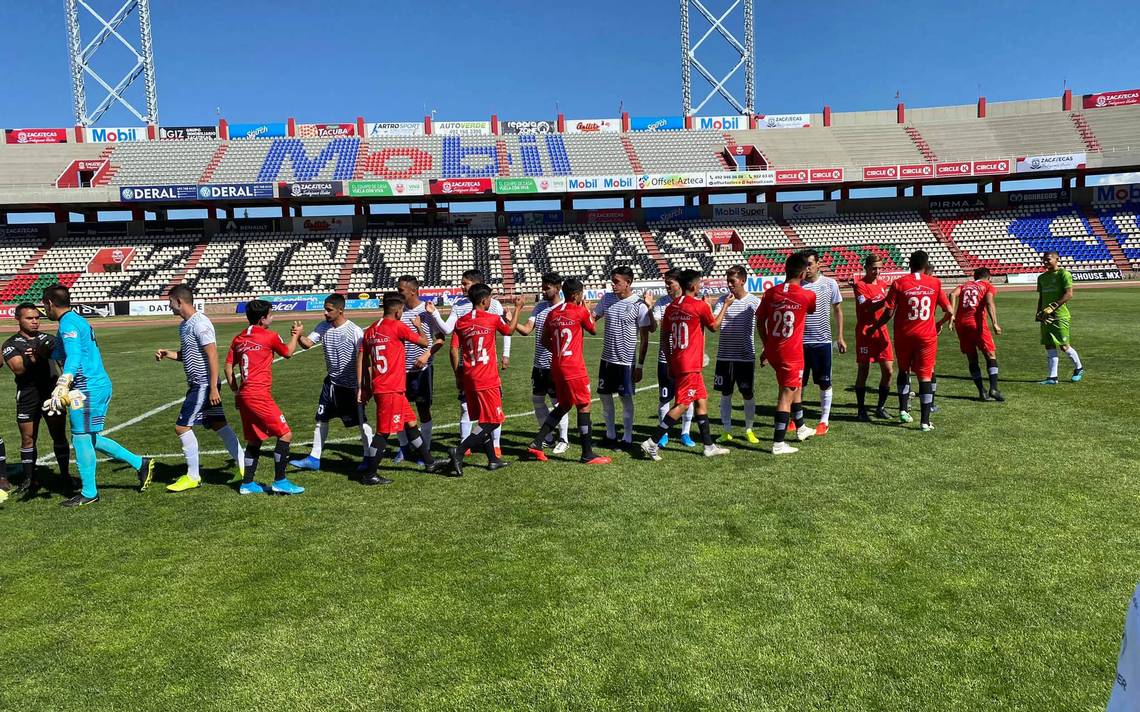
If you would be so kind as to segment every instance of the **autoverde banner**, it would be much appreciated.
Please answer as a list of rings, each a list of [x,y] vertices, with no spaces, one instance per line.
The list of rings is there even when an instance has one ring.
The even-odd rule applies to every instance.
[[[394,197],[424,195],[424,180],[357,180],[347,182],[347,195],[351,197]]]
[[[494,193],[505,195],[556,192],[565,192],[567,188],[567,179],[563,177],[540,177],[536,178],[526,177],[519,178],[499,178],[494,180]]]

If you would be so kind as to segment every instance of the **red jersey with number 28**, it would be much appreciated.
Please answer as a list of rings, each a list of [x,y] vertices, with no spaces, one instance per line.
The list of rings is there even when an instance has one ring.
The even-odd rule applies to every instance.
[[[958,308],[955,314],[955,323],[981,327],[984,323],[985,317],[985,303],[987,294],[996,293],[996,289],[990,282],[970,280],[961,285]]]
[[[770,287],[764,294],[757,316],[758,322],[763,324],[764,356],[770,361],[787,363],[803,361],[803,337],[807,316],[816,310],[816,294],[796,284],[784,283]]]
[[[511,328],[500,316],[479,310],[475,310],[458,319],[454,328],[454,334],[458,337],[463,368],[463,380],[465,385],[475,390],[498,388],[501,384],[498,370],[496,344],[496,331],[506,336],[511,334]]]
[[[380,319],[365,330],[361,344],[362,351],[369,356],[370,363],[371,389],[373,394],[396,393],[404,393],[406,388],[405,365],[405,341],[413,343],[418,342],[420,335],[398,319]]]
[[[935,312],[936,306],[940,306],[948,313],[951,309],[948,299],[942,290],[940,280],[933,276],[920,273],[912,273],[896,279],[892,284],[887,296],[887,309],[895,309],[894,320],[894,333],[896,342],[903,338],[915,341],[927,341],[936,339],[937,335]]]
[[[565,380],[589,377],[585,363],[583,349],[584,331],[595,335],[596,329],[591,312],[580,304],[564,302],[548,310],[543,329],[542,344],[551,352],[551,371]]]
[[[251,394],[270,395],[272,383],[272,365],[274,353],[285,357],[288,353],[288,348],[277,333],[256,325],[251,325],[234,337],[225,363],[238,367],[241,378],[239,392],[247,396]]]
[[[705,301],[688,295],[683,295],[666,306],[662,322],[663,338],[667,337],[668,353],[666,357],[672,374],[701,372],[704,364],[705,346],[704,329],[712,326],[715,321],[710,308]]]

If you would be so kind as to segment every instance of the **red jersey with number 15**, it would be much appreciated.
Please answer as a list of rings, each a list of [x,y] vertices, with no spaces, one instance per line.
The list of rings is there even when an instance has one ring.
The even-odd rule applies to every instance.
[[[671,372],[674,376],[679,374],[699,372],[703,369],[705,352],[705,342],[704,329],[712,326],[715,322],[710,308],[705,301],[689,295],[683,295],[666,306],[662,322],[663,344],[667,344],[669,352],[666,356]]]
[[[239,392],[246,396],[252,394],[269,396],[271,392],[272,380],[272,365],[274,354],[284,356],[288,355],[288,348],[277,333],[256,325],[251,325],[234,337],[226,358],[226,364],[238,366],[241,377]]]
[[[457,320],[454,329],[454,334],[458,338],[463,369],[462,374],[464,384],[474,390],[480,390],[499,387],[501,383],[498,371],[496,343],[496,331],[506,336],[511,334],[511,328],[500,316],[479,310],[474,310]]]
[[[409,327],[403,321],[396,319],[380,319],[365,330],[361,344],[361,351],[369,357],[370,364],[371,388],[373,394],[398,393],[405,393],[406,384],[405,367],[405,349],[404,342],[417,343],[421,335]]]
[[[996,293],[996,289],[990,282],[970,280],[961,285],[958,308],[955,314],[955,323],[980,327],[985,324],[985,304],[987,295]]]
[[[948,299],[942,290],[940,279],[921,273],[912,273],[896,279],[892,284],[887,297],[887,308],[895,310],[894,319],[894,333],[896,342],[902,339],[909,339],[913,341],[923,341],[934,340],[937,336],[935,308],[940,305],[948,314],[951,309]]]
[[[807,315],[816,312],[816,294],[796,284],[784,283],[770,287],[764,294],[757,316],[758,323],[763,324],[764,355],[769,361],[786,363],[803,362],[803,337]]]
[[[551,371],[565,380],[588,378],[588,372],[584,361],[583,344],[583,331],[596,334],[596,327],[591,312],[580,304],[564,302],[548,310],[543,329],[542,344],[551,352]]]

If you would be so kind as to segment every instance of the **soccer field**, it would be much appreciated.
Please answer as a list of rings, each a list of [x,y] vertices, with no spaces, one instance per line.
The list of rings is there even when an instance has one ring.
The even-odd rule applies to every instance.
[[[757,370],[760,446],[736,445],[734,454],[711,460],[671,443],[659,464],[621,453],[610,468],[578,466],[576,441],[562,462],[522,463],[491,474],[476,455],[461,480],[423,474],[409,465],[381,469],[396,484],[369,489],[353,481],[360,445],[355,433],[333,423],[322,472],[290,475],[308,490],[299,497],[238,497],[236,469],[219,453],[203,457],[205,487],[172,495],[163,486],[185,472],[173,423],[185,384],[180,364],[153,362],[156,347],[177,348],[177,318],[164,327],[95,327],[116,389],[108,426],[152,413],[112,435],[131,450],[160,456],[155,486],[139,495],[131,469],[100,464],[100,503],[74,511],[62,510],[59,495],[0,505],[5,544],[0,573],[0,710],[122,709],[392,709],[1103,710],[1112,683],[1126,602],[1139,576],[1135,546],[1140,532],[1134,376],[1140,366],[1140,289],[1077,289],[1072,335],[1088,370],[1083,383],[1038,386],[1044,367],[1031,292],[998,295],[1003,403],[979,403],[953,334],[945,331],[940,346],[937,431],[925,434],[896,422],[855,423],[853,354],[836,356],[833,430],[785,459],[769,455],[775,383],[770,369]],[[308,352],[275,366],[275,394],[295,432],[294,455],[305,453],[324,367],[320,353]],[[533,339],[517,337],[505,384],[505,456],[514,460],[536,428],[528,389]],[[445,357],[436,367],[436,452],[457,439],[455,389]],[[638,440],[649,435],[656,417],[655,376],[648,371],[637,401]],[[0,399],[10,409],[0,425],[10,456],[18,450],[12,378],[2,374]],[[222,444],[210,432],[198,432],[203,451],[219,452]],[[219,345],[227,345],[241,325],[218,324]],[[808,421],[815,423],[818,390],[807,393]],[[597,363],[601,339],[588,339],[588,363]],[[270,457],[262,457],[259,480],[271,479]],[[236,426],[232,394],[224,393],[228,414]],[[719,431],[715,394],[709,410]]]

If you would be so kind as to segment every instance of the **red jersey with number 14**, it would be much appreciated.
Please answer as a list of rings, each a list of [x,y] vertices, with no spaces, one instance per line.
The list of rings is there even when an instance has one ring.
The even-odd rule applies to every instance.
[[[474,390],[480,390],[499,387],[501,383],[498,371],[496,343],[496,331],[506,336],[511,334],[511,328],[500,316],[479,310],[474,310],[456,321],[454,332],[459,341],[463,381],[466,386]]]
[[[961,285],[958,308],[955,314],[955,323],[979,327],[985,325],[985,302],[988,294],[996,293],[996,289],[990,282],[970,280]]]
[[[894,333],[896,342],[906,339],[917,341],[933,340],[937,338],[935,307],[940,305],[948,314],[951,310],[948,299],[942,290],[940,279],[921,273],[912,273],[896,279],[892,284],[887,297],[887,308],[895,310],[894,319]]]
[[[671,372],[674,376],[679,374],[699,372],[703,369],[705,352],[705,342],[704,329],[712,326],[716,322],[706,301],[687,295],[683,295],[666,306],[662,322],[663,343],[669,348],[666,356]]]
[[[371,389],[373,394],[396,393],[404,393],[406,387],[404,342],[417,343],[421,336],[399,319],[380,319],[365,330],[361,344],[361,348],[364,354],[368,355],[370,363]]]
[[[588,377],[583,351],[584,339],[583,331],[596,334],[596,328],[591,312],[580,304],[564,302],[548,310],[543,329],[542,344],[551,352],[551,372],[566,380]]]
[[[758,323],[763,324],[764,356],[770,361],[781,363],[803,362],[803,337],[807,316],[816,310],[816,293],[803,288],[798,284],[784,283],[770,287],[764,294],[757,316]]]
[[[288,356],[288,348],[277,333],[256,325],[251,325],[234,337],[225,361],[230,365],[236,365],[241,376],[239,392],[247,397],[252,394],[270,396],[272,381],[272,365],[274,354]]]

